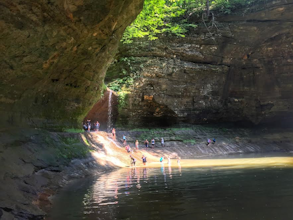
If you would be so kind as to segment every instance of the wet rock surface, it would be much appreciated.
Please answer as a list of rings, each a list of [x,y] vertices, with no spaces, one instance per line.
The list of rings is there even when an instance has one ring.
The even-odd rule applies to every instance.
[[[131,91],[125,100],[126,104],[119,111],[118,122],[123,125],[137,126],[156,125],[166,126],[180,122],[193,123],[227,122],[242,122],[253,124],[265,123],[276,124],[290,124],[293,120],[292,72],[293,68],[292,62],[293,54],[292,40],[293,1],[268,1],[264,4],[257,5],[252,8],[241,9],[233,15],[216,16],[215,26],[211,27],[211,23],[207,23],[209,30],[198,20],[191,18],[191,22],[199,23],[199,27],[189,31],[185,38],[171,37],[163,37],[156,41],[136,40],[132,44],[120,46],[117,60],[108,70],[106,80],[110,81],[117,77],[123,77],[124,71],[139,76],[130,89]]]
[[[147,129],[123,130],[117,132],[117,139],[122,143],[122,136],[125,135],[128,144],[134,148],[135,139],[139,141],[139,148],[159,157],[163,155],[167,156],[169,155],[174,158],[179,157],[186,159],[191,159],[201,157],[225,155],[238,154],[261,153],[293,153],[293,143],[292,138],[293,134],[293,130],[291,129],[253,128],[242,128],[219,126],[208,126],[196,125],[183,128],[154,129]],[[151,145],[151,138],[155,139],[155,148],[146,148],[143,142],[147,139]],[[161,146],[161,138],[164,138],[165,143],[164,147]],[[211,143],[207,146],[207,140],[210,139]],[[216,142],[211,141],[215,138]]]
[[[109,119],[109,90],[107,90],[103,95],[103,96],[93,107],[88,113],[84,120],[85,124],[87,119],[90,119],[92,123],[96,123],[97,120],[100,124],[100,130],[107,130],[107,127]],[[118,110],[117,105],[118,107],[118,96],[114,93],[112,94],[111,103],[111,116],[112,122],[113,122],[117,120]]]

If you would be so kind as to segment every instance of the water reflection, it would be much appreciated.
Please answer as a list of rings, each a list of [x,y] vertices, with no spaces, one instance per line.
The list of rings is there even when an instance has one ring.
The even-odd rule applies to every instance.
[[[293,199],[293,169],[282,166],[275,168],[257,168],[243,169],[187,168],[181,167],[180,163],[173,167],[166,163],[161,163],[159,168],[150,168],[144,167],[138,168],[120,169],[113,172],[104,174],[82,186],[74,186],[61,194],[55,203],[51,215],[51,220],[60,219],[64,220],[68,219],[72,220],[83,219],[89,220],[96,219],[138,219],[142,220],[157,219],[199,219],[242,220],[253,219],[257,220],[292,219],[293,213],[292,205]]]

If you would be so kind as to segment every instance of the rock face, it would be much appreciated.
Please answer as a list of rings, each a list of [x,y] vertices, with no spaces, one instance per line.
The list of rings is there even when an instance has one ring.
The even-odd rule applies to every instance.
[[[20,1],[2,0],[0,4],[0,67],[1,71],[0,84],[0,126],[29,124],[35,127],[45,127],[56,128],[81,122],[86,114],[100,97],[103,91],[103,81],[107,67],[111,62],[124,29],[133,21],[142,8],[143,0],[53,0],[34,1],[30,0]]]
[[[107,131],[107,129],[112,128],[113,122],[117,120],[118,110],[117,108],[118,104],[118,96],[114,93],[112,93],[111,98],[109,102],[110,90],[106,90],[102,98],[98,101],[88,113],[84,120],[85,124],[87,119],[91,120],[92,123],[96,123],[96,121],[98,121],[100,125],[100,130],[103,130]],[[109,106],[110,102],[112,102],[110,106],[111,110],[109,112]]]
[[[173,122],[201,123],[210,122],[237,122],[243,121],[255,124],[262,123],[270,123],[293,120],[293,32],[292,28],[293,16],[293,1],[279,1],[269,1],[265,4],[243,9],[232,15],[216,16],[216,22],[213,28],[208,24],[209,30],[201,23],[197,29],[191,30],[185,38],[167,37],[151,42],[144,40],[138,40],[130,45],[121,45],[117,60],[109,69],[107,81],[111,81],[114,77],[120,76],[124,69],[130,72],[134,70],[140,77],[135,81],[131,92],[127,98],[127,104],[119,113],[119,123],[131,125],[144,125],[151,121],[160,125],[167,125]]]

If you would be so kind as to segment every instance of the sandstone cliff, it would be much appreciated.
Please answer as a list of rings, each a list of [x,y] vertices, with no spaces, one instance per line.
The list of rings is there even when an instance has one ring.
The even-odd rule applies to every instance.
[[[126,100],[127,104],[119,112],[119,123],[126,125],[144,125],[151,122],[161,125],[167,125],[174,122],[201,123],[212,122],[247,122],[255,124],[264,123],[272,123],[293,120],[293,32],[292,28],[293,16],[293,0],[286,1],[280,0],[257,4],[252,8],[244,8],[230,15],[216,16],[216,26],[207,23],[209,30],[197,18],[191,18],[191,22],[198,22],[199,26],[196,30],[190,30],[186,38],[168,37],[163,37],[155,41],[137,40],[129,45],[120,45],[117,61],[108,69],[106,81],[112,81],[114,77],[122,77],[123,69],[131,73],[135,72],[140,76],[135,82]]]
[[[100,97],[103,90],[103,82],[106,70],[116,51],[117,45],[125,29],[135,18],[142,8],[143,0],[62,0],[45,0],[35,1],[31,0],[19,1],[1,0],[0,5],[0,72],[0,127],[10,125],[28,125],[38,127],[58,128],[70,125],[74,125],[81,120]]]

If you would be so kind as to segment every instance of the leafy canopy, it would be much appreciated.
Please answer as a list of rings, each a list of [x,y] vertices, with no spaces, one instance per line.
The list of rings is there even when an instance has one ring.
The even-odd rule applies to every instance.
[[[249,5],[257,1],[262,1],[260,0],[145,0],[143,9],[134,22],[128,27],[126,29],[122,39],[122,43],[131,43],[133,40],[133,38],[137,38],[148,37],[149,40],[154,40],[158,38],[158,34],[172,34],[180,37],[184,37],[188,27],[193,27],[194,29],[197,25],[188,23],[187,19],[191,14],[195,13],[202,14],[207,8],[207,1],[209,9],[217,11],[225,14],[229,14],[235,9],[242,6]]]
[[[174,23],[174,18],[180,17],[185,13],[185,9],[180,7],[179,3],[178,5],[179,0],[168,0],[170,1],[162,0],[145,0],[144,7],[142,11],[138,16],[136,20],[127,28],[122,39],[122,43],[131,43],[133,38],[139,38],[147,36],[149,40],[154,40],[158,38],[157,35],[163,33],[170,33],[174,34],[178,36],[184,37],[184,33],[187,31],[185,27],[191,26],[195,27],[195,25],[187,24],[186,20],[182,19]]]

